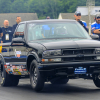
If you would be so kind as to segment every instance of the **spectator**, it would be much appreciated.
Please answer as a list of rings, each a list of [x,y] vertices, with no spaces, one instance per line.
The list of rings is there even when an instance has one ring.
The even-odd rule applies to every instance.
[[[12,40],[13,34],[12,29],[13,28],[9,26],[9,21],[8,20],[4,20],[4,27],[2,27],[3,36],[2,37],[2,43],[5,43],[13,41]]]
[[[0,41],[2,44],[1,40],[3,35],[2,30],[2,28],[0,26]]]
[[[93,34],[97,34],[99,37],[99,41],[100,39],[100,14],[98,14],[95,16],[95,20],[97,20],[93,23],[92,23],[91,27],[92,31]]]
[[[51,19],[50,16],[47,16],[46,19]]]
[[[87,25],[85,21],[80,20],[81,18],[81,12],[80,11],[76,11],[74,15],[76,21],[78,21],[84,28],[88,33],[88,30]]]
[[[13,34],[17,26],[21,21],[21,17],[19,16],[17,16],[16,19],[16,23],[17,24],[13,25],[13,29],[12,32],[13,30]]]

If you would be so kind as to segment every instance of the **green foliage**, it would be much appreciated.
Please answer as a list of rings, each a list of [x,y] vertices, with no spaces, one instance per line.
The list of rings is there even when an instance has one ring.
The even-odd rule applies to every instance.
[[[23,13],[27,12],[27,6],[24,1],[25,0],[14,0],[12,3],[11,8],[11,12],[14,13],[19,13],[23,12]]]
[[[100,6],[100,0],[95,0],[95,2],[96,6]]]
[[[11,7],[10,8],[11,2],[11,0],[0,0],[0,13],[10,13]]]
[[[86,6],[86,1],[88,0],[0,0],[0,13],[37,13],[39,18],[40,19],[44,19],[47,17],[45,16],[50,16],[52,18],[58,18],[59,13],[72,13],[76,11],[77,6]],[[100,6],[100,0],[95,0],[96,2],[96,6]]]

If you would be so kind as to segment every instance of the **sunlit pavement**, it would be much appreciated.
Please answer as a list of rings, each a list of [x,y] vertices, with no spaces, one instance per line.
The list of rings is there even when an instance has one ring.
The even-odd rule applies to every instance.
[[[31,88],[29,79],[22,79],[24,80],[20,80],[20,82],[18,86],[16,87],[1,87],[0,85],[0,100],[100,100],[100,89],[96,87],[95,86],[92,80],[88,80],[80,79],[71,80],[67,83],[69,84],[63,85],[53,85],[49,83],[46,83],[43,90],[41,92],[37,93]]]

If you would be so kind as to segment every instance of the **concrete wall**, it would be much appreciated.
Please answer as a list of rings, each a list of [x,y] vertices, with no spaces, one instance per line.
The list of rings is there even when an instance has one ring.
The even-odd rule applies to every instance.
[[[16,17],[19,16],[21,17],[22,21],[35,20],[39,19],[38,18],[36,13],[1,13],[0,16],[0,27],[4,26],[3,25],[4,20],[9,20],[9,22],[10,26],[14,25],[16,22]]]

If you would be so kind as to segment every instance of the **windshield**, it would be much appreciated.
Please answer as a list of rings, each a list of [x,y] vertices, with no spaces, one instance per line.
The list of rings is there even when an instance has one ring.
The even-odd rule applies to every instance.
[[[90,39],[90,37],[83,27],[78,23],[76,22],[45,22],[47,23],[42,23],[36,24],[38,23],[32,23],[28,24],[28,41],[38,40],[45,39],[54,39],[69,38],[77,38]]]

